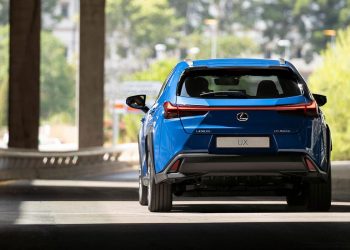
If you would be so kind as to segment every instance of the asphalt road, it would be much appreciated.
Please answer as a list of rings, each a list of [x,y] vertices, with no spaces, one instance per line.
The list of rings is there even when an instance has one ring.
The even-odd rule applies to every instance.
[[[169,213],[151,213],[137,202],[136,172],[126,172],[117,175],[84,180],[58,181],[49,181],[43,180],[6,182],[0,183],[0,249],[168,249],[324,249],[350,249],[350,202],[334,202],[331,211],[327,213],[310,213],[288,208],[282,198],[263,198],[241,197],[226,199],[195,199],[175,200],[173,210]]]

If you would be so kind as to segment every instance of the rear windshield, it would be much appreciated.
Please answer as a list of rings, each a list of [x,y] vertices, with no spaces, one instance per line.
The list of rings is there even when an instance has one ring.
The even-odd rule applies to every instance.
[[[295,96],[303,94],[303,85],[299,83],[296,75],[291,71],[287,69],[218,69],[206,69],[204,70],[192,70],[185,73],[180,82],[178,90],[178,95],[185,97],[206,98],[277,98]]]

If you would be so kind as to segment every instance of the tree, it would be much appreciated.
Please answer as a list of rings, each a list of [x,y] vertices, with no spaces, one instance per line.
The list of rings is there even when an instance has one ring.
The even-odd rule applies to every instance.
[[[136,72],[127,78],[130,80],[149,81],[157,81],[164,82],[168,75],[175,66],[178,60],[176,59],[166,59],[168,60],[164,60],[156,61],[150,65],[148,69],[137,72]]]
[[[58,39],[49,32],[43,31],[41,34],[41,42],[42,46],[41,57],[41,98],[40,102],[41,108],[41,119],[49,119],[56,115],[66,114],[65,116],[68,121],[66,122],[73,122],[75,117],[75,71],[73,67],[67,63],[65,55],[65,48]]]
[[[232,35],[223,34],[218,36],[217,43],[217,58],[229,58],[243,56],[249,56],[257,54],[260,50],[258,44],[250,38],[246,36],[242,36],[240,37]],[[211,54],[211,38],[202,34],[197,33],[193,33],[185,37],[184,37],[180,43],[180,46],[184,48],[198,47],[200,50],[196,58],[210,58]]]
[[[169,0],[169,4],[175,9],[175,13],[178,18],[182,18],[186,19],[181,28],[184,35],[190,34],[196,31],[197,32],[203,31],[204,20],[211,17],[209,13],[209,9],[210,3],[209,1],[197,0]]]
[[[173,6],[176,11],[177,16],[182,17],[186,17],[186,21],[184,25],[185,34],[189,34],[195,31],[202,31],[206,28],[205,19],[210,19],[214,18],[218,20],[219,30],[229,34],[232,30],[234,24],[239,24],[245,28],[252,28],[256,20],[256,13],[253,12],[251,6],[253,1],[229,0],[169,0],[170,5]]]
[[[127,80],[146,81],[157,81],[164,82],[167,77],[171,71],[175,66],[177,62],[177,59],[169,59],[167,60],[155,61],[150,65],[148,69],[136,72],[127,78]],[[127,114],[122,116],[122,121],[125,125],[125,135],[122,141],[129,142],[137,142],[137,137],[140,126],[140,122],[139,122],[143,115],[137,114]]]
[[[119,53],[125,57],[130,51],[134,54],[140,52],[141,48],[149,51],[144,55],[149,56],[155,45],[159,43],[167,43],[167,39],[177,37],[180,25],[182,24],[182,19],[175,16],[175,10],[169,6],[168,0],[150,0],[146,1],[140,0],[111,0],[107,2],[106,14],[107,12],[107,29],[109,33],[115,33],[117,36],[116,42],[118,43]]]
[[[0,127],[6,126],[7,122],[7,109],[8,105],[7,103],[8,97],[7,99],[8,87],[8,66],[9,56],[8,52],[9,48],[9,41],[8,36],[9,30],[9,26],[0,26],[0,63],[1,61],[0,70]]]
[[[3,25],[8,23],[9,19],[9,1],[11,0],[0,0],[0,25]]]
[[[311,42],[317,51],[325,48],[327,41],[327,37],[323,34],[323,30],[328,29],[339,29],[346,28],[350,23],[350,0],[298,0],[294,3],[293,11],[296,15],[296,18],[304,19],[304,25],[305,27],[309,26],[311,33]],[[310,23],[308,25],[306,22],[306,21]]]
[[[349,81],[350,77],[350,57],[347,55],[350,55],[350,27],[345,30],[338,32],[335,47],[329,47],[322,53],[323,59],[323,65],[313,72],[309,79],[311,89],[313,93],[318,93],[326,95],[328,99],[328,102],[322,109],[330,126],[333,142],[333,159],[340,160],[345,160],[350,159],[350,115],[349,111],[350,95],[350,85]]]
[[[60,115],[64,114],[66,121],[73,122],[75,117],[74,113],[75,107],[75,72],[73,67],[67,63],[65,56],[65,49],[61,42],[50,33],[48,32],[41,32],[41,97],[40,103],[41,109],[41,119],[47,120],[56,115]],[[8,84],[8,63],[9,59],[8,55],[9,33],[8,35],[9,27],[7,26],[0,26],[0,60],[1,64],[0,71],[0,126],[3,126],[7,124],[7,106]]]
[[[350,1],[346,0],[299,0],[295,1],[283,0],[269,0],[255,1],[251,0],[249,9],[252,13],[256,13],[250,17],[257,22],[263,22],[263,34],[266,39],[265,46],[270,42],[275,43],[281,39],[286,39],[290,40],[292,44],[291,48],[293,56],[301,55],[306,59],[314,52],[318,52],[326,47],[327,37],[323,34],[323,30],[328,29],[336,29],[343,28],[350,24]]]
[[[54,9],[57,5],[57,0],[45,0],[41,1],[41,9],[43,13],[44,14],[50,16],[51,19],[54,20],[58,21],[59,20],[62,18],[61,14],[54,11]],[[9,23],[9,5],[11,0],[0,0],[0,25],[5,25]]]

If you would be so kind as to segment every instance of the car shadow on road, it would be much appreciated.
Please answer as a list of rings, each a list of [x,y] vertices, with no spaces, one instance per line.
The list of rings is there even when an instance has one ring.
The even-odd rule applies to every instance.
[[[293,213],[297,212],[301,213],[308,212],[302,207],[290,207],[285,204],[275,203],[271,203],[267,204],[262,201],[256,201],[256,203],[251,203],[247,204],[243,202],[241,203],[229,204],[214,204],[210,203],[192,204],[179,204],[173,205],[172,212],[177,213]],[[348,205],[332,205],[330,212],[341,213],[350,213],[350,204]]]
[[[12,185],[8,186],[0,187],[0,197],[2,200],[21,201],[138,201],[138,192],[137,188],[133,187],[113,187],[73,186],[52,186]]]
[[[350,222],[252,222],[178,223],[128,223],[82,224],[13,225],[13,223],[21,214],[21,202],[26,201],[134,201],[137,207],[137,187],[78,187],[14,185],[0,186],[0,211],[8,216],[5,222],[0,219],[0,243],[1,249],[111,249],[191,249],[297,249],[303,248],[312,249],[350,249]],[[299,209],[290,209],[281,198],[271,198],[241,197],[229,198],[198,198],[178,199],[174,203],[173,210],[169,213],[152,214],[152,216],[167,216],[172,214],[183,213],[187,214],[196,213],[213,213],[281,213],[304,212]],[[350,212],[350,206],[345,203],[334,203],[330,212],[341,213]],[[148,213],[146,208],[144,214]]]

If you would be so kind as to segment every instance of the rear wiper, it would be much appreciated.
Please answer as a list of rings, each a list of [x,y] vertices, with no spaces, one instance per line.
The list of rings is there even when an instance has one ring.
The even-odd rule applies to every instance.
[[[200,97],[219,97],[223,98],[226,97],[245,98],[249,96],[245,93],[241,91],[216,91],[214,92],[207,92],[200,94]]]

